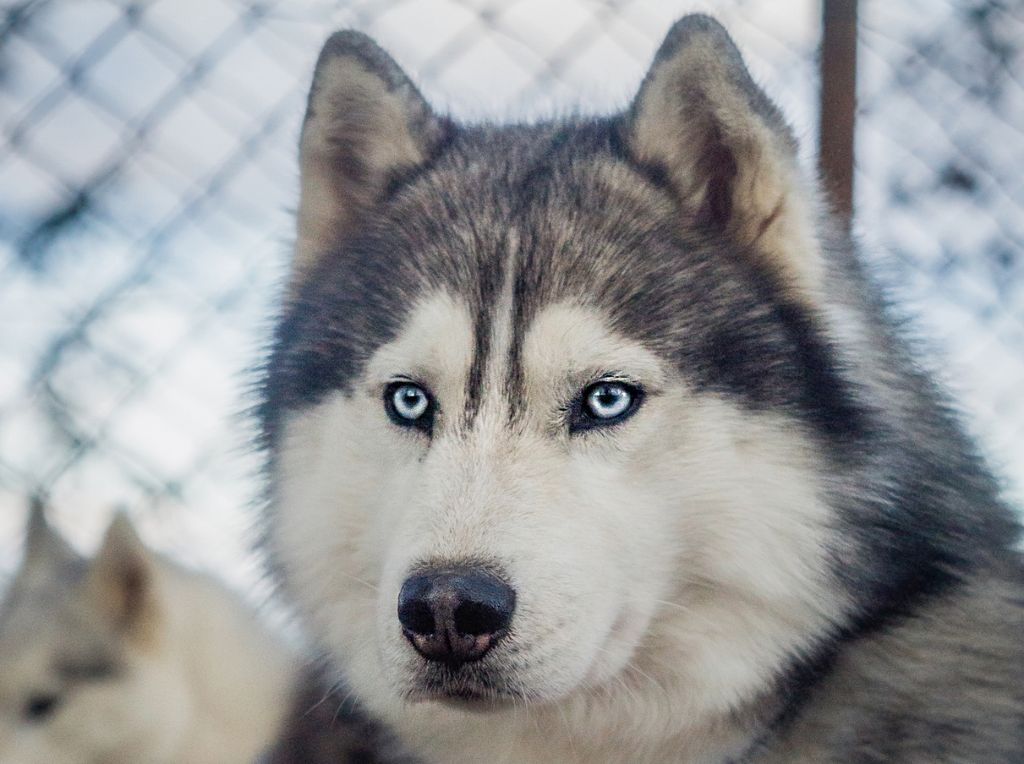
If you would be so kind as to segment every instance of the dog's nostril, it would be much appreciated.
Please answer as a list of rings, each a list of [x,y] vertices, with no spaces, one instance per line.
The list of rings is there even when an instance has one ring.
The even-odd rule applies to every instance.
[[[454,610],[454,625],[458,634],[477,636],[485,634],[492,634],[506,628],[511,615],[511,611],[503,611],[484,603],[474,602],[464,602]]]
[[[434,615],[428,603],[422,600],[414,600],[401,603],[398,614],[400,622],[405,629],[416,634],[428,635],[435,631]]]

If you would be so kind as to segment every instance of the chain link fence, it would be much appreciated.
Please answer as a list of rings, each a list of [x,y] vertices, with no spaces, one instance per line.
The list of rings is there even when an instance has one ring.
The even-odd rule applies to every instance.
[[[0,571],[13,565],[27,495],[49,495],[57,524],[80,546],[92,544],[114,508],[127,508],[152,543],[188,561],[216,569],[237,584],[252,585],[260,562],[250,550],[259,464],[247,446],[252,431],[243,410],[286,265],[297,189],[295,147],[311,67],[323,38],[336,27],[357,27],[374,36],[413,74],[432,102],[464,119],[531,117],[574,110],[597,113],[625,105],[672,19],[691,10],[711,11],[730,27],[760,80],[790,115],[811,161],[815,145],[820,7],[811,0],[724,0],[713,5],[651,0],[337,0],[281,1],[205,0],[5,0],[0,6]],[[945,361],[937,366],[968,406],[971,424],[1005,474],[1024,476],[1024,135],[1024,11],[1020,2],[916,2],[862,6],[856,228],[890,274]]]
[[[963,0],[949,3],[916,1],[903,3],[865,2],[859,34],[861,61],[858,126],[857,224],[887,282],[892,283],[924,341],[925,357],[941,380],[954,392],[991,463],[1004,478],[1010,500],[1024,508],[1024,173],[1024,3],[1019,0]]]

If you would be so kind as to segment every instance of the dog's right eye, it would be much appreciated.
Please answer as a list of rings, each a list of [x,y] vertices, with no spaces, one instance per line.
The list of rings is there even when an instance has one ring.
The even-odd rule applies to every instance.
[[[50,718],[60,705],[60,698],[57,694],[51,693],[39,693],[29,697],[25,704],[23,711],[23,715],[26,720],[32,722],[42,722]]]
[[[426,389],[414,383],[405,381],[399,381],[391,384],[385,389],[384,400],[385,408],[392,421],[399,426],[417,428],[429,433],[432,427],[435,405],[433,399]]]

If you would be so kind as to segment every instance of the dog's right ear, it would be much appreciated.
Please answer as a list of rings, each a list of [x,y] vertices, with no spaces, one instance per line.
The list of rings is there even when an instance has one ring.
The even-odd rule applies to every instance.
[[[115,629],[139,642],[146,642],[154,635],[159,614],[156,599],[156,571],[150,551],[141,540],[127,516],[119,513],[113,519],[95,557],[91,562],[86,578],[87,594],[100,613]]]
[[[22,569],[26,575],[36,571],[51,571],[55,568],[64,566],[79,559],[77,554],[50,524],[45,515],[44,501],[38,497],[32,497],[29,516],[26,530],[24,560]]]
[[[317,61],[300,141],[300,195],[297,238],[291,274],[292,294],[316,261],[359,225],[359,216],[381,199],[390,181],[424,163],[442,141],[451,123],[434,115],[421,94],[393,60],[365,34],[349,30],[334,33],[327,41]]]
[[[717,21],[700,13],[681,18],[667,34],[626,118],[626,143],[635,160],[655,170],[666,180],[680,203],[681,219],[686,227],[726,234],[769,266],[796,297],[811,298],[820,292],[824,265],[816,235],[814,189],[805,183],[799,166],[797,141],[778,108],[753,80],[734,41]]]

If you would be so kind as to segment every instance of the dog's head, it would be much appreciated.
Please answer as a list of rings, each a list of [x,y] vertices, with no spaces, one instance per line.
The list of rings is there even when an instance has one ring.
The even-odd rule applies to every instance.
[[[101,761],[170,761],[190,709],[179,667],[171,661],[162,642],[161,611],[150,553],[139,541],[127,519],[120,517],[112,524],[95,559],[83,560],[48,524],[39,505],[30,519],[24,560],[0,609],[0,760],[28,764],[72,764]]]
[[[674,26],[628,111],[614,118],[512,127],[463,127],[435,114],[395,63],[365,36],[347,31],[330,38],[318,62],[301,139],[302,185],[292,283],[266,377],[264,423],[271,461],[270,541],[288,586],[364,701],[379,705],[398,699],[476,703],[547,701],[615,686],[633,669],[679,686],[700,704],[725,710],[764,685],[785,661],[823,632],[846,603],[831,588],[827,539],[832,518],[821,497],[822,444],[856,437],[857,409],[826,340],[816,331],[815,305],[825,277],[809,193],[798,177],[795,142],[777,110],[752,81],[725,30],[697,15]]]

